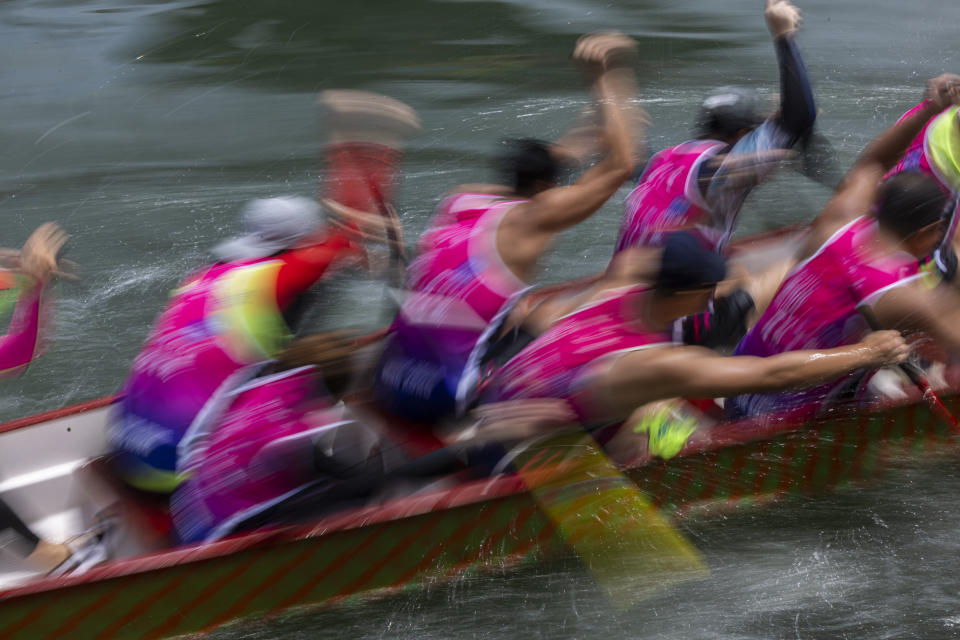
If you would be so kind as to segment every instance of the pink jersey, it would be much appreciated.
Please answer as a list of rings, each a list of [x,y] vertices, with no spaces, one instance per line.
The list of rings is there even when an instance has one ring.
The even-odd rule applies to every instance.
[[[727,144],[710,140],[693,140],[659,152],[651,158],[637,186],[626,198],[626,210],[615,249],[616,253],[628,247],[661,244],[664,233],[679,230],[689,230],[701,236],[706,245],[716,249],[720,248],[726,235],[725,225],[719,226],[701,193],[698,177],[702,163],[716,156]]]
[[[448,329],[473,333],[478,337],[501,310],[506,302],[526,287],[500,259],[496,246],[497,229],[504,214],[522,201],[506,200],[492,195],[464,193],[450,197],[442,205],[430,228],[421,238],[418,257],[409,266],[407,286],[409,293],[401,309],[401,322],[428,330],[443,332]],[[460,352],[473,345],[447,344],[440,347]]]
[[[497,228],[507,211],[522,202],[485,194],[465,193],[448,198],[421,241],[419,255],[408,268],[407,294],[393,326],[391,340],[382,358],[375,383],[378,398],[392,411],[411,419],[426,420],[447,414],[462,406],[472,387],[476,361],[482,345],[499,319],[527,287],[502,261],[496,247]]]
[[[34,358],[40,342],[40,328],[42,285],[38,283],[24,282],[21,287],[16,300],[7,334],[0,336],[0,375],[15,375],[21,373]]]
[[[289,456],[271,455],[271,446],[290,438],[303,438],[332,429],[346,422],[343,411],[325,399],[313,367],[303,367],[259,379],[230,393],[227,397],[228,407],[212,429],[199,452],[193,454],[188,479],[174,494],[171,501],[171,511],[181,542],[219,539],[239,522],[267,508],[318,478],[311,468],[312,454],[309,446],[304,447],[304,465],[291,464]]]
[[[590,372],[605,359],[633,350],[669,346],[673,344],[669,332],[657,332],[643,329],[629,309],[636,306],[638,296],[648,295],[646,288],[631,287],[612,291],[602,299],[589,304],[560,319],[495,373],[486,386],[483,395],[487,401],[499,401],[523,398],[556,398],[568,400],[584,421],[590,422],[589,409],[579,405],[576,397],[579,386]]]
[[[172,297],[139,355],[135,358],[109,431],[110,441],[118,457],[118,465],[127,481],[145,491],[171,492],[180,481],[175,471],[177,447],[200,410],[219,387],[233,376],[243,376],[256,364],[274,356],[287,341],[289,332],[276,302],[274,282],[281,263],[268,258],[241,262],[216,264],[186,279]]]
[[[956,139],[956,133],[938,136],[937,133],[954,130],[955,125],[949,120],[956,117],[956,107],[950,107],[928,122],[920,133],[911,143],[904,155],[895,167],[886,175],[885,179],[904,171],[918,171],[927,175],[934,179],[946,195],[954,198],[960,188],[960,175],[956,174],[956,168],[938,166],[933,159],[937,157],[938,144],[941,154],[950,146],[949,137]],[[954,238],[959,220],[960,203],[956,203],[951,214],[945,239]],[[927,102],[923,102],[905,113],[898,122],[904,120],[924,107]],[[939,257],[934,253],[934,258],[940,263]]]
[[[926,135],[930,125],[934,122],[935,118],[927,122],[923,129],[912,142],[898,163],[884,178],[888,178],[903,171],[919,171],[933,177],[947,192],[949,190],[931,166],[925,148]],[[899,119],[898,123],[906,119],[922,109],[927,104],[924,102],[909,110]]]
[[[841,228],[813,255],[793,268],[777,292],[764,314],[738,345],[736,355],[768,356],[789,351],[807,349],[828,349],[857,342],[868,329],[857,310],[857,306],[874,304],[887,290],[904,284],[918,277],[918,263],[912,255],[902,252],[889,255],[876,255],[873,248],[877,222],[872,218],[860,217]],[[802,406],[815,410],[832,400],[856,380],[855,373],[807,390],[738,396],[727,402],[732,414],[741,416],[762,414]]]

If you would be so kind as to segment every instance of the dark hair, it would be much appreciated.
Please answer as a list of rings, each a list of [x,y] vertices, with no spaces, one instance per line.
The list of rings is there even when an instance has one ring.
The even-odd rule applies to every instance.
[[[556,182],[561,169],[560,164],[551,152],[549,143],[541,140],[529,138],[508,139],[504,143],[506,149],[499,158],[499,167],[505,184],[511,185],[517,193],[523,195],[532,194],[537,188],[539,183],[552,184]]]
[[[878,197],[875,216],[881,226],[901,238],[905,238],[924,227],[943,219],[948,202],[948,196],[932,177],[917,171],[904,171],[890,178],[883,183]]]

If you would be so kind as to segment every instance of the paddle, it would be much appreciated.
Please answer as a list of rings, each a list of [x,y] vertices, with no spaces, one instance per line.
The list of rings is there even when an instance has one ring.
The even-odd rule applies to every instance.
[[[709,577],[709,570],[699,552],[609,459],[588,433],[580,432],[552,436],[518,457],[515,467],[541,510],[547,515],[562,538],[576,554],[617,608],[625,609],[662,591],[684,582]]]
[[[947,408],[938,396],[918,366],[908,361],[897,365],[918,389],[929,406],[932,413],[940,418],[951,427],[954,432],[960,434],[960,423]],[[872,331],[883,330],[872,309],[864,305],[857,308],[866,321]]]
[[[456,446],[476,446],[485,442],[502,442],[510,451],[497,467],[512,466],[529,490],[532,497],[564,541],[576,554],[617,608],[624,609],[661,591],[687,581],[709,577],[709,571],[699,552],[613,463],[589,434],[580,429],[550,427],[548,417],[541,427],[525,426],[554,411],[556,400],[531,400],[500,403],[512,416],[505,421],[462,433]],[[517,404],[515,413],[510,411],[511,404]]]

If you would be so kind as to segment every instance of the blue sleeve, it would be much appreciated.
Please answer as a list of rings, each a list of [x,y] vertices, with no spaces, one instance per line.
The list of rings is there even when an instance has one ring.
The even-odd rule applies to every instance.
[[[794,38],[788,35],[775,39],[775,46],[780,72],[780,111],[772,118],[737,142],[731,153],[760,152],[772,149],[788,149],[810,134],[816,118],[816,107],[807,72]],[[709,162],[701,164],[698,175],[701,191],[706,198],[713,178],[720,168],[716,163]]]
[[[780,71],[781,97],[781,110],[778,118],[778,124],[788,135],[789,141],[788,148],[792,146],[811,130],[816,118],[816,107],[807,72],[794,38],[788,35],[775,39],[775,45]]]

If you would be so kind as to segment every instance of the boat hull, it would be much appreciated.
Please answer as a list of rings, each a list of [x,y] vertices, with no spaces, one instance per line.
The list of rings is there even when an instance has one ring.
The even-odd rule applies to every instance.
[[[516,477],[503,476],[336,514],[312,524],[243,535],[212,544],[162,551],[105,564],[82,576],[39,580],[0,592],[0,638],[161,638],[207,631],[232,620],[253,616],[270,616],[301,607],[339,603],[348,599],[389,593],[426,583],[451,579],[466,574],[569,553],[559,535]],[[671,460],[639,459],[625,471],[660,508],[678,518],[709,518],[733,508],[835,489],[880,477],[889,467],[957,453],[957,443],[950,430],[917,400],[870,414],[839,413],[811,421],[754,420],[720,425],[694,435],[680,454]],[[0,431],[2,439],[17,431],[47,426],[43,423]],[[948,408],[958,411],[957,397],[947,397]],[[569,489],[584,494],[584,486]]]

